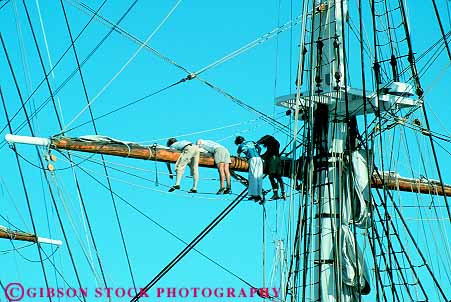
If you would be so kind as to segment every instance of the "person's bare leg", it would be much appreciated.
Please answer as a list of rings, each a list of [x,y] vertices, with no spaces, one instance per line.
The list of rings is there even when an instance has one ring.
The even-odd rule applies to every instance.
[[[218,163],[217,165],[219,173],[220,179],[220,188],[224,188],[224,180],[225,176],[224,167],[224,163]]]
[[[231,188],[231,177],[229,167],[229,163],[224,163],[224,169],[227,186],[227,188]]]

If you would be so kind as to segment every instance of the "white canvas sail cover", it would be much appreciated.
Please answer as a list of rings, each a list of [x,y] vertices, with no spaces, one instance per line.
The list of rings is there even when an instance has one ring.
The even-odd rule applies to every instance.
[[[366,228],[370,227],[370,215],[368,205],[370,201],[370,195],[369,184],[370,186],[369,172],[372,171],[372,165],[369,166],[366,156],[367,152],[364,150],[353,151],[351,156],[352,170],[350,174],[351,178],[343,177],[345,188],[344,192],[345,196],[342,212],[342,222],[340,235],[342,266],[342,300],[347,302],[358,301],[358,294],[368,294],[370,291],[369,275],[367,266],[360,248],[356,245],[353,232],[349,226],[353,223],[355,227]],[[343,175],[349,174],[349,172],[345,164]]]
[[[352,195],[353,202],[352,202],[354,217],[351,219],[355,226],[362,228],[366,228],[370,227],[370,215],[368,205],[370,202],[370,180],[368,176],[372,174],[373,166],[373,162],[371,159],[368,165],[367,155],[367,150],[358,150],[351,153],[353,184],[354,189]],[[368,153],[372,159],[371,149]]]
[[[359,247],[355,244],[354,235],[348,225],[342,225],[341,230],[342,256],[343,265],[342,274],[342,278],[343,282],[346,286],[351,288],[353,293],[358,294],[360,285],[360,294],[368,294],[370,290],[368,269],[362,253]]]

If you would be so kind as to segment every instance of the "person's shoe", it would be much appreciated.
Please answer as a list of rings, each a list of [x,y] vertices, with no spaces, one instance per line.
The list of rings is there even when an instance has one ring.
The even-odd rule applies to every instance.
[[[189,190],[188,193],[197,193],[197,189],[193,189],[193,188]]]
[[[275,200],[280,199],[280,198],[277,192],[276,191],[270,199],[271,200]]]
[[[262,193],[264,196],[268,193],[271,192],[271,189],[267,189],[269,190],[263,190]]]
[[[172,192],[176,190],[179,190],[180,189],[180,185],[175,185],[171,187],[168,191],[168,192]]]
[[[224,194],[224,193],[226,189],[222,187],[223,188],[220,188],[216,194],[218,195],[223,194]]]
[[[282,192],[281,195],[281,199],[286,200],[286,196],[287,197],[285,192]]]
[[[248,200],[258,200],[256,199],[260,196],[256,196],[252,195],[248,197]]]
[[[256,202],[257,202],[261,205],[263,205],[265,201],[264,198],[263,198],[260,196],[256,196],[255,201]]]
[[[231,188],[226,188],[223,193],[224,194],[231,194],[232,192]]]

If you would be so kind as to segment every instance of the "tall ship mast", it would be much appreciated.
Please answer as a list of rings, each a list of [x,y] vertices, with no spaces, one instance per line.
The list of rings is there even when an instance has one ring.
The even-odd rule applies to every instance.
[[[451,137],[446,127],[449,107],[437,99],[446,97],[451,55],[449,44],[451,11],[446,3],[399,0],[314,0],[240,4],[241,10],[231,9],[234,3],[198,4],[181,2],[151,4],[144,1],[88,3],[70,0],[48,2],[0,0],[0,24],[1,130],[0,155],[5,166],[0,175],[0,189],[4,203],[0,210],[0,246],[7,273],[0,273],[0,300],[18,301],[9,286],[20,283],[24,300],[32,299],[37,287],[43,300],[91,301],[98,298],[108,301],[238,301],[310,302],[315,301],[451,301],[451,208],[448,202],[451,191],[451,177],[446,168],[450,163]],[[280,141],[280,161],[277,174],[283,179],[282,195],[270,198],[272,189],[266,159],[261,202],[248,201],[250,161],[236,154],[235,136],[243,136],[255,145],[267,134]],[[222,194],[218,187],[220,176],[214,154],[202,149],[199,158],[199,184],[197,190],[188,190],[193,178],[186,171],[179,188],[175,189],[172,170],[183,152],[166,145],[173,136],[193,147],[199,139],[216,141],[231,152],[232,194]],[[431,21],[428,25],[416,25],[424,19]],[[62,297],[50,294],[62,289]]]

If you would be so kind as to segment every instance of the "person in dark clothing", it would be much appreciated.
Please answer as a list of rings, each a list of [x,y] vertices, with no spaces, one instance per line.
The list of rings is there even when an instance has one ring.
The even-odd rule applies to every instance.
[[[285,188],[284,183],[282,177],[282,169],[280,157],[280,143],[273,136],[269,135],[265,135],[256,142],[266,148],[266,152],[263,154],[261,156],[265,163],[264,167],[264,171],[269,177],[270,182],[273,190],[273,196],[269,199],[274,200],[282,198],[282,199],[286,199]],[[281,194],[279,197],[279,187],[280,186]]]

